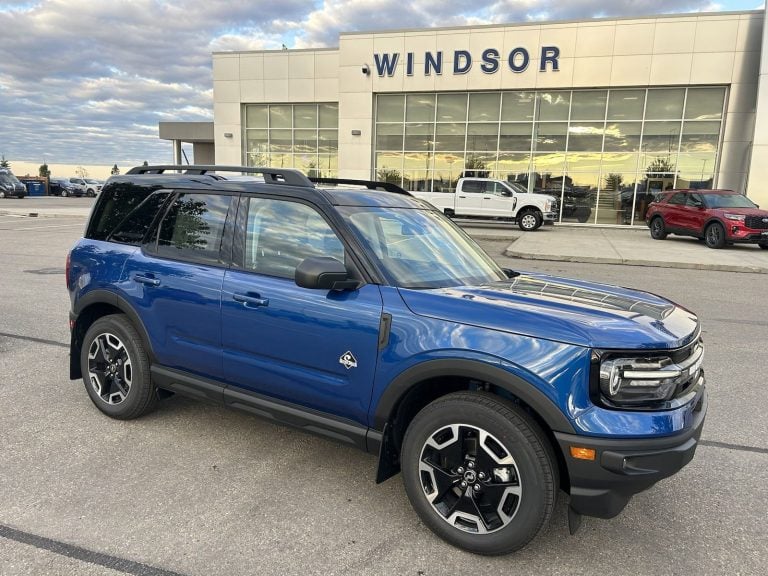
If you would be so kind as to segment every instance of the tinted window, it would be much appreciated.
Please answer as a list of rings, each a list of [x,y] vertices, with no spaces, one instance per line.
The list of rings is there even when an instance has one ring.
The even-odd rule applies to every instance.
[[[706,205],[711,208],[755,208],[758,206],[743,194],[709,194],[704,196]]]
[[[485,187],[483,181],[471,180],[465,180],[462,185],[462,192],[471,193],[480,193],[484,192]]]
[[[104,189],[98,200],[90,222],[86,237],[97,240],[106,240],[120,223],[150,195],[158,188],[146,188],[127,183],[112,184]],[[69,186],[67,180],[58,181],[61,186]]]
[[[341,262],[345,260],[343,245],[329,225],[317,211],[306,205],[295,202],[279,200],[250,198],[249,202],[244,253],[244,267],[261,274],[293,279],[296,267],[306,258],[311,257],[327,256],[335,258]]]
[[[677,193],[669,197],[668,204],[677,205],[684,205],[686,202],[686,193]]]
[[[113,231],[108,240],[126,244],[139,245],[145,236],[155,217],[160,210],[167,199],[170,193],[166,191],[153,194],[147,198],[116,227],[114,233]]]
[[[172,203],[161,224],[157,245],[157,254],[166,257],[207,262],[219,262],[225,222],[232,197],[220,195],[188,193],[179,195]]]

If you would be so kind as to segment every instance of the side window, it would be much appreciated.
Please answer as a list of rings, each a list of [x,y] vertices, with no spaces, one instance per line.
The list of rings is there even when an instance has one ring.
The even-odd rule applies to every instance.
[[[702,196],[699,194],[689,194],[687,200],[686,205],[688,206],[697,208],[703,206],[704,204]]]
[[[487,185],[487,191],[497,196],[503,196],[507,193],[511,194],[508,190],[503,184],[496,182],[488,182]]]
[[[668,204],[675,205],[684,205],[686,202],[686,193],[677,193],[669,197]]]
[[[157,254],[169,258],[198,261],[206,263],[220,263],[220,253],[226,219],[232,197],[223,195],[188,193],[182,193],[172,203],[161,222],[157,244]]]
[[[170,193],[168,191],[156,192],[147,198],[119,223],[107,240],[125,244],[139,245],[142,241],[153,221],[165,202],[168,198]]]
[[[464,180],[462,187],[462,191],[468,193],[483,193],[485,190],[484,182],[479,180]]]
[[[245,268],[261,274],[293,279],[296,267],[307,257],[330,256],[344,263],[345,257],[343,245],[330,226],[316,210],[307,205],[292,201],[260,198],[250,198],[248,202],[248,212],[245,238],[244,263]]]

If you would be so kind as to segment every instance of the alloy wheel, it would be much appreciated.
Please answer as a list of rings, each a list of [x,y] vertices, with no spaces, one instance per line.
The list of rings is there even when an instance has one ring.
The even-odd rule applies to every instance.
[[[133,379],[133,372],[131,359],[123,342],[116,335],[109,333],[102,333],[95,337],[91,343],[88,354],[88,364],[89,380],[92,388],[104,403],[115,405],[124,401],[130,390]]]
[[[518,466],[508,449],[495,437],[480,427],[464,424],[453,424],[441,428],[430,435],[421,449],[419,472],[422,489],[427,500],[444,521],[456,528],[469,533],[482,534],[492,533],[505,527],[511,522],[519,508],[522,495],[522,488]]]
[[[536,227],[537,223],[537,219],[532,213],[527,213],[522,217],[521,222],[522,228],[526,230],[532,230]]]

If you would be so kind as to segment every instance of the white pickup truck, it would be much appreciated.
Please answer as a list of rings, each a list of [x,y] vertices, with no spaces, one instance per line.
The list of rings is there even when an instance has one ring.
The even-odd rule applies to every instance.
[[[534,231],[546,222],[554,222],[558,217],[557,198],[548,195],[529,193],[520,185],[499,180],[483,178],[461,178],[458,182],[455,192],[411,192],[414,196],[430,203],[450,217],[469,217],[514,218],[522,231]]]

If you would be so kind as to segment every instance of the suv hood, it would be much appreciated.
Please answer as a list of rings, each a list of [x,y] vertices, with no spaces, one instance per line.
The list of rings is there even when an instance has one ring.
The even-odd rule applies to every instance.
[[[694,338],[698,330],[698,318],[689,311],[653,294],[614,286],[579,281],[539,274],[522,274],[510,280],[478,286],[444,288],[423,290],[400,289],[401,296],[411,311],[418,315],[517,334],[589,347],[621,349],[670,349],[684,346]]]

